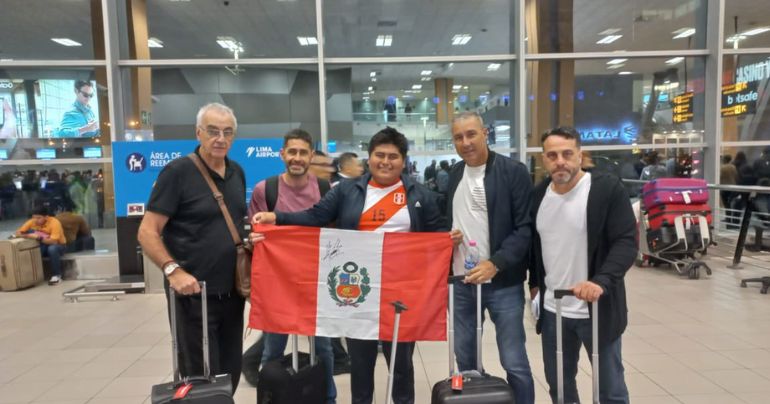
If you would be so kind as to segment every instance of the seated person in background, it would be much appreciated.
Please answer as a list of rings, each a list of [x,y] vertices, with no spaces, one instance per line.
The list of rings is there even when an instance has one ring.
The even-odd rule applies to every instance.
[[[34,209],[30,219],[26,222],[16,231],[15,236],[20,237],[38,240],[40,244],[42,257],[48,256],[50,259],[52,276],[49,281],[50,286],[61,282],[62,274],[61,257],[65,252],[66,239],[61,224],[56,218],[49,216],[47,208],[41,206]]]
[[[71,252],[95,249],[95,241],[91,234],[91,230],[83,216],[74,213],[75,205],[70,199],[63,200],[63,211],[56,215],[55,217],[61,224],[67,242],[66,247],[66,252]]]

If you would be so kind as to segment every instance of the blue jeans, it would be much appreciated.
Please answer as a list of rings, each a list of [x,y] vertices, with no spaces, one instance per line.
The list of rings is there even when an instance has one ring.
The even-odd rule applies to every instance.
[[[506,372],[507,380],[514,391],[517,404],[534,404],[534,384],[525,346],[526,337],[523,325],[524,297],[522,284],[503,288],[492,284],[483,284],[482,289],[482,323],[484,319],[484,309],[488,310],[491,320],[495,324],[497,344],[501,363]],[[464,284],[459,281],[454,284],[455,294],[455,352],[460,371],[472,370],[476,369],[476,349],[477,345],[476,334],[476,285]]]
[[[50,262],[51,274],[53,276],[62,276],[62,270],[61,257],[65,251],[65,246],[60,244],[55,244],[49,245],[41,242],[40,245],[41,252],[41,256],[45,257],[49,257]]]
[[[592,335],[590,319],[571,319],[563,317],[563,342],[565,403],[580,403],[575,379],[578,369],[578,363],[581,344],[585,346],[590,359],[592,352]],[[629,395],[624,379],[624,369],[621,356],[621,337],[614,341],[599,348],[599,364],[600,400],[601,404],[629,403]],[[545,374],[549,387],[549,393],[553,402],[557,404],[556,327],[556,314],[542,309],[542,348]]]
[[[335,403],[337,394],[336,387],[333,376],[334,356],[330,338],[326,337],[314,337],[315,341],[316,354],[323,365],[327,376],[327,403]],[[264,333],[264,350],[261,364],[263,365],[269,361],[275,360],[282,357],[287,346],[288,336],[284,334]]]

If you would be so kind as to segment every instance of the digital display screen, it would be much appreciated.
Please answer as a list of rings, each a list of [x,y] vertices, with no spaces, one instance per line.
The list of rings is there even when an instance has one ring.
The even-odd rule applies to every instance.
[[[102,148],[97,146],[98,147],[84,147],[83,150],[83,157],[86,158],[101,158],[102,156]]]
[[[37,149],[36,152],[36,158],[39,159],[55,159],[56,157],[56,149],[47,148],[45,149]]]
[[[4,149],[0,149],[0,160],[4,160],[8,159],[8,150]]]
[[[98,102],[97,97],[97,86],[95,81],[79,79],[11,79],[0,80],[0,138],[92,138],[100,135]],[[37,114],[27,113],[33,104]]]

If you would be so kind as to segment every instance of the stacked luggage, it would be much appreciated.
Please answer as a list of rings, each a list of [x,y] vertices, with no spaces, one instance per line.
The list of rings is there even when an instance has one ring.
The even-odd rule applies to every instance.
[[[662,178],[651,181],[644,185],[642,193],[642,216],[641,224],[646,231],[640,233],[645,236],[640,238],[640,250],[650,261],[655,260],[666,262],[675,266],[680,273],[686,273],[692,278],[699,278],[698,268],[703,265],[711,275],[710,269],[702,262],[695,260],[695,253],[705,254],[706,250],[711,242],[710,230],[712,222],[712,215],[708,201],[709,195],[706,180],[687,178]]]

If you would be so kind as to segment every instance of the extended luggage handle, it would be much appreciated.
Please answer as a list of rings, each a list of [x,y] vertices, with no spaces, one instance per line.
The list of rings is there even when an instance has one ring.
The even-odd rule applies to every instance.
[[[562,298],[566,296],[574,296],[574,292],[570,289],[555,289],[554,295],[556,314],[556,334],[557,346],[556,350],[557,360],[557,403],[564,404],[564,374],[562,328]],[[598,329],[598,321],[599,311],[597,298],[592,304],[592,313],[591,317],[592,321],[592,395],[594,404],[599,404],[599,355],[598,342],[599,338]]]
[[[292,354],[292,369],[296,375],[299,371],[299,345],[298,341],[299,335],[297,334],[291,334]],[[310,365],[313,366],[317,363],[315,341],[315,336],[308,336],[310,355]]]
[[[448,326],[447,339],[449,347],[448,351],[449,359],[449,377],[452,378],[456,372],[456,368],[454,350],[454,283],[465,279],[466,275],[451,275],[447,277],[449,299],[448,318],[447,324]],[[476,370],[479,375],[483,375],[482,356],[482,322],[481,320],[482,306],[481,302],[482,284],[476,285],[477,293],[476,316],[477,314],[476,337],[477,344],[476,351]]]
[[[391,350],[389,370],[387,390],[386,391],[386,404],[391,404],[394,379],[398,335],[399,329],[400,317],[402,312],[408,310],[407,306],[400,301],[395,301],[390,303],[394,308],[395,312],[394,323],[394,329],[391,344]]]
[[[203,377],[199,377],[182,379],[179,368],[178,357],[177,320],[176,302],[177,298],[175,290],[169,286],[169,308],[171,320],[172,344],[172,355],[174,384],[186,383],[195,380],[211,380],[209,349],[207,295],[206,281],[200,281],[199,283],[201,290],[202,329],[203,349]]]

